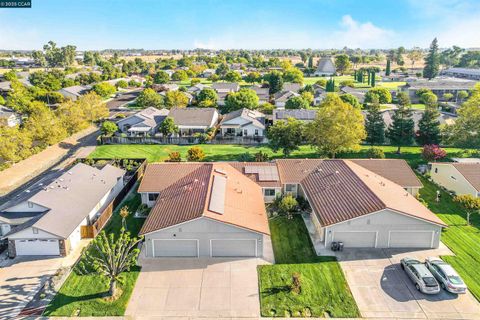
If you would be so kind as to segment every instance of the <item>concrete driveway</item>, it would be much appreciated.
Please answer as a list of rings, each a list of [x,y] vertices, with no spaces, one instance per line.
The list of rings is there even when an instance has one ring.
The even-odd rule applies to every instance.
[[[459,295],[450,294],[443,290],[437,295],[426,295],[418,292],[406,274],[401,268],[399,262],[405,255],[423,261],[426,257],[452,254],[443,244],[440,249],[416,251],[406,251],[390,249],[378,249],[374,250],[368,249],[349,249],[337,254],[339,260],[354,297],[360,310],[362,317],[375,318],[431,319],[480,319],[480,304],[470,293]]]
[[[236,260],[212,258],[207,259],[175,258],[140,258],[142,269],[126,311],[126,316],[145,317],[193,317],[212,318],[223,317],[227,318],[236,317],[259,317],[259,303],[257,269],[257,265],[265,262],[260,259],[240,259]]]

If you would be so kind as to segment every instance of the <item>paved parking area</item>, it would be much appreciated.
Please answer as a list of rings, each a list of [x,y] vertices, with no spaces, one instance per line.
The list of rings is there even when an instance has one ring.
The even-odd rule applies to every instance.
[[[181,258],[140,258],[142,269],[126,311],[126,316],[145,317],[200,317],[204,318],[259,317],[259,305],[257,265],[265,262],[260,259],[236,259],[238,260],[211,258],[207,259]]]
[[[362,316],[366,318],[390,318],[413,319],[480,319],[480,303],[469,293],[462,295],[454,295],[443,290],[437,295],[426,295],[417,291],[409,278],[401,268],[399,262],[405,256],[413,257],[422,261],[427,257],[451,254],[447,247],[443,247],[433,250],[413,251],[407,252],[399,250],[387,249],[382,250],[360,249],[349,249],[337,254],[340,263]]]

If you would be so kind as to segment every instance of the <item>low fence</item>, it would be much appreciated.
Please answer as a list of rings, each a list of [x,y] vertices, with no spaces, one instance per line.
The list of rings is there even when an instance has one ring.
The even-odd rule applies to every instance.
[[[180,145],[193,145],[202,143],[201,139],[194,137],[125,137],[113,136],[109,137],[101,136],[98,140],[99,144],[103,145],[120,144],[141,144]],[[267,139],[264,137],[253,137],[231,136],[224,137],[220,136],[216,136],[211,140],[204,143],[209,144],[227,144],[254,145],[267,143]]]

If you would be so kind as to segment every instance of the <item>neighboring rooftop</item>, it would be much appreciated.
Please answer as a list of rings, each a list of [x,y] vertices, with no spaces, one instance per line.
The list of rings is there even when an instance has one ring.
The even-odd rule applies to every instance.
[[[455,162],[451,164],[465,177],[465,178],[476,190],[480,192],[480,163],[461,163]]]
[[[224,115],[219,125],[223,125],[232,120],[240,117],[246,121],[241,127],[252,124],[260,128],[265,129],[265,115],[258,111],[244,108],[242,109],[236,110]]]
[[[317,110],[309,109],[284,109],[280,110],[278,109],[274,109],[273,112],[273,119],[276,120],[286,120],[289,118],[294,118],[298,120],[305,121],[311,121],[315,119],[316,118]]]
[[[403,86],[404,88],[408,88],[412,90],[416,90],[420,89],[425,88],[433,90],[450,90],[448,89],[457,90],[466,90],[470,89],[474,87],[476,83],[475,81],[455,79],[437,79],[435,80],[421,80],[413,82],[410,82]]]
[[[302,85],[298,83],[285,82],[283,85],[282,89],[283,91],[287,91],[298,92],[302,87]]]
[[[201,108],[190,107],[186,108],[172,108],[169,113],[168,116],[173,118],[174,121],[177,126],[200,126],[209,127],[212,123],[215,116],[218,113],[216,108]]]
[[[234,92],[239,90],[240,89],[240,85],[238,83],[220,82],[215,82],[212,84],[212,88],[217,91],[222,92]]]

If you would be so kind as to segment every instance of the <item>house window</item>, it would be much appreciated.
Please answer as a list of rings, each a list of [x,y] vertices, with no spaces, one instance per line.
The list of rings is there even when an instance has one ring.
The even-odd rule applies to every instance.
[[[156,201],[159,194],[157,193],[148,193],[148,201]]]
[[[265,189],[264,191],[264,195],[267,197],[271,197],[275,196],[276,192],[275,193],[275,189]]]
[[[259,132],[258,129],[255,129],[255,133],[254,131],[255,136],[258,136]]]
[[[249,135],[248,134],[248,130],[246,129],[244,129],[243,134],[245,136]]]
[[[38,229],[34,227],[32,227],[33,234],[38,234]]]
[[[296,191],[296,185],[292,184],[286,184],[285,190],[287,191],[285,192],[292,192]]]

